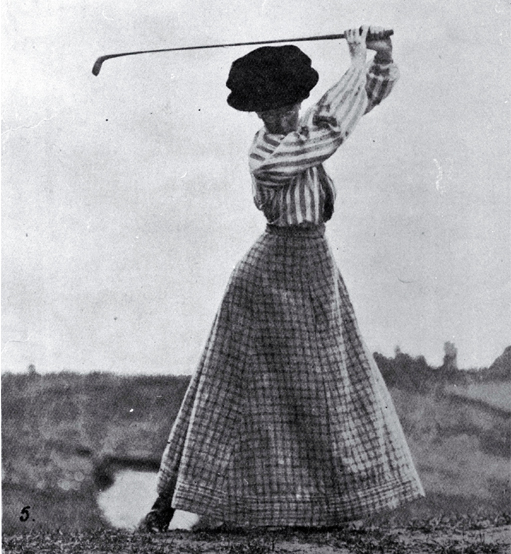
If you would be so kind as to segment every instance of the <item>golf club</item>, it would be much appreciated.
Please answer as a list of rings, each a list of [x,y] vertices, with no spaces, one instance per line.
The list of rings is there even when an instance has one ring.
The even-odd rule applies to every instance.
[[[246,46],[265,44],[270,44],[309,41],[345,39],[345,33],[340,34],[328,35],[310,37],[261,41],[210,45],[192,46],[175,48],[128,52],[106,55],[99,57],[94,64],[92,72],[96,77],[99,73],[104,61],[108,59],[141,54],[191,50],[215,48],[223,48],[227,47]],[[384,33],[384,39],[393,35],[393,30],[386,30]],[[369,34],[367,39],[372,40]]]

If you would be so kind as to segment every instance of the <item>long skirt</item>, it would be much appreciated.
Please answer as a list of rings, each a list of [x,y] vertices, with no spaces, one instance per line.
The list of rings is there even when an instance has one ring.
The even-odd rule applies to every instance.
[[[363,343],[345,285],[324,235],[324,226],[307,229],[269,227],[234,269],[199,364],[189,386],[163,456],[158,481],[158,494],[172,498],[172,507],[236,524],[259,526],[330,526],[364,517],[424,495],[423,490],[387,388],[372,357]]]

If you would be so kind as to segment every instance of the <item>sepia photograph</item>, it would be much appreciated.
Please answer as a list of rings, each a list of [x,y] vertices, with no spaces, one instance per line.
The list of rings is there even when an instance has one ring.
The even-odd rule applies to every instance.
[[[1,379],[2,553],[127,554],[503,554],[511,551],[511,142],[510,84],[511,6],[507,0],[410,3],[405,1],[185,0],[4,0],[1,5],[2,82],[1,233]]]

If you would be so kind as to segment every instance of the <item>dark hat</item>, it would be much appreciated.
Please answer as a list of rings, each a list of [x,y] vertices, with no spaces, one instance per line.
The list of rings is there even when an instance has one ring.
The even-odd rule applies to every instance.
[[[317,72],[311,66],[311,59],[293,44],[277,47],[261,47],[234,61],[231,68],[227,82],[227,87],[232,91],[228,97],[227,101],[230,106],[241,111],[252,111],[261,112],[295,104],[308,97],[312,88],[316,85],[319,77]]]

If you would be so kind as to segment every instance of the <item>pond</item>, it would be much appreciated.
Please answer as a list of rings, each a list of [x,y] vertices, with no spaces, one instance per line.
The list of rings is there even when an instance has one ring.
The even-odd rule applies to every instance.
[[[156,499],[156,489],[157,473],[148,471],[139,471],[126,469],[117,471],[114,475],[114,483],[107,489],[98,493],[97,502],[106,520],[114,527],[124,529],[132,529],[136,528],[148,512]],[[197,515],[177,510],[168,529],[190,529],[200,520]]]

